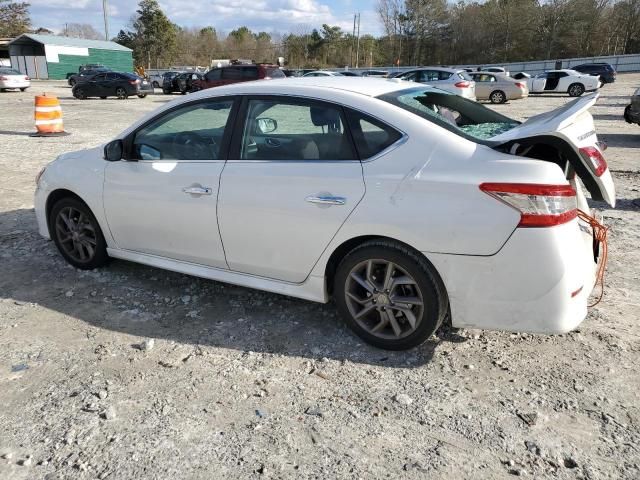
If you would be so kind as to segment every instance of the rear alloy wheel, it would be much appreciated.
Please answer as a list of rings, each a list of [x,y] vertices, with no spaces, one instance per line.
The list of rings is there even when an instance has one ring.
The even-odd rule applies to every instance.
[[[569,86],[568,91],[567,91],[570,97],[578,97],[582,95],[585,91],[585,89],[583,85],[579,83],[574,83]]]
[[[128,94],[125,88],[121,87],[118,87],[115,92],[116,97],[121,100],[126,99],[128,98]]]
[[[491,93],[489,97],[490,101],[494,104],[498,104],[505,103],[507,99],[507,98],[504,92],[498,90]]]
[[[429,338],[441,324],[447,312],[447,296],[443,285],[433,267],[422,255],[396,243],[381,240],[368,242],[352,250],[342,261],[338,267],[334,284],[334,295],[337,306],[346,324],[359,336],[371,345],[388,350],[405,350],[421,344]]]
[[[52,237],[58,249],[67,262],[77,268],[84,269],[92,269],[102,266],[108,262],[108,256],[106,250],[106,242],[97,221],[87,205],[75,198],[64,198],[56,203],[52,208],[49,220],[49,226]]]

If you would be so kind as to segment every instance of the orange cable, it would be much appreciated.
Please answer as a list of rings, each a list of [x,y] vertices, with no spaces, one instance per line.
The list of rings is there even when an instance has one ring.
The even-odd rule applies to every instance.
[[[604,279],[606,266],[608,255],[608,251],[607,236],[609,228],[600,223],[597,219],[589,215],[582,210],[578,210],[578,218],[579,218],[587,223],[592,227],[595,240],[597,240],[602,247],[601,259],[596,276],[596,281],[594,286],[600,285],[600,294],[597,300],[592,304],[587,307],[592,307],[598,304],[602,300],[604,292]]]

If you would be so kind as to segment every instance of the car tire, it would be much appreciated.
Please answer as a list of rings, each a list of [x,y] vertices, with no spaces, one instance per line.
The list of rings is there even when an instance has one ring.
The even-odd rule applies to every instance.
[[[163,94],[168,95],[172,93],[172,91],[167,89],[164,89],[163,87]]]
[[[142,99],[146,97],[148,95],[146,94],[138,94],[137,96]]]
[[[125,88],[121,87],[119,87],[115,89],[115,94],[117,98],[123,100],[128,98],[128,94]]]
[[[73,92],[73,96],[77,99],[83,100],[87,98],[86,92],[81,88],[75,88]]]
[[[585,88],[583,84],[579,83],[572,83],[568,88],[567,92],[570,97],[578,97],[582,95],[585,91]]]
[[[154,81],[152,85],[154,89],[155,88],[160,88],[160,86],[158,82],[156,81]]]
[[[88,270],[103,266],[108,262],[107,245],[97,220],[87,205],[76,198],[68,197],[57,201],[51,210],[48,222],[51,237],[62,256],[68,263],[79,269]]]
[[[624,111],[624,119],[627,123],[631,124],[634,123],[631,118],[631,105],[627,105]]]
[[[333,284],[333,297],[340,315],[351,330],[370,345],[387,350],[406,350],[424,343],[441,325],[448,311],[448,299],[444,285],[432,264],[421,254],[401,244],[385,240],[372,240],[364,243],[350,251],[338,265]],[[397,301],[404,299],[408,302]]]
[[[498,104],[505,103],[507,100],[506,94],[503,91],[497,90],[493,92],[492,92],[489,97],[490,101],[494,104]]]
[[[24,88],[20,88],[21,93],[22,92],[25,92],[26,91],[28,87],[22,87]]]
[[[100,99],[107,99],[107,97],[105,96],[101,96]]]

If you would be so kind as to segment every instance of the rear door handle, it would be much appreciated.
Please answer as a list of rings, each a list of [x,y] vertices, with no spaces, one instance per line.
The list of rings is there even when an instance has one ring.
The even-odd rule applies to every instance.
[[[346,201],[346,197],[331,196],[327,196],[321,195],[323,196],[309,196],[305,198],[306,202],[324,205],[345,205]]]
[[[212,193],[212,189],[208,187],[186,187],[182,189],[182,191],[187,194],[200,195],[211,195]]]

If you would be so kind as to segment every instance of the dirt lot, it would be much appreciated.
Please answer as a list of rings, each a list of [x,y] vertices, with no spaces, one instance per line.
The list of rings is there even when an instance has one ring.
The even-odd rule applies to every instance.
[[[495,332],[445,330],[420,349],[394,354],[366,347],[342,326],[332,307],[184,276],[120,261],[101,271],[83,272],[66,265],[51,242],[38,237],[33,208],[34,175],[58,154],[103,143],[144,113],[168,100],[163,94],[126,100],[74,100],[63,82],[38,83],[26,93],[0,93],[0,479],[283,478],[509,478],[514,475],[564,479],[640,479],[640,326],[640,126],[624,124],[621,114],[631,92],[640,85],[640,75],[619,75],[617,84],[606,86],[593,110],[599,135],[609,143],[607,154],[617,187],[619,206],[614,210],[597,203],[610,227],[610,257],[603,303],[592,309],[578,331],[553,337]],[[69,137],[42,139],[28,137],[33,128],[33,95],[45,90],[60,96]],[[562,105],[568,97],[538,96],[496,108],[518,119]]]

